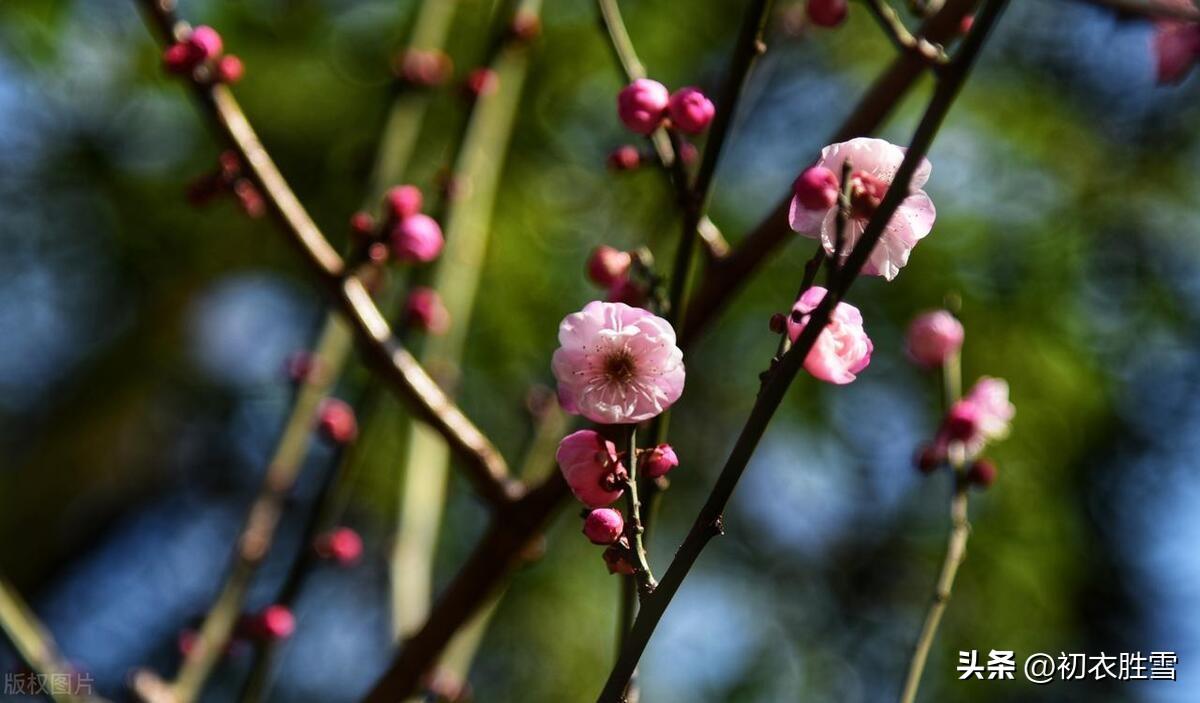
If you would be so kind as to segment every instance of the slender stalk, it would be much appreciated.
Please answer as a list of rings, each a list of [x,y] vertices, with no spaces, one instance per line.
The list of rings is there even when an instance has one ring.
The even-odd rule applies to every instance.
[[[923,59],[935,64],[945,64],[948,60],[946,53],[941,47],[923,38],[915,36],[909,31],[893,8],[884,0],[866,0],[866,4],[884,32],[897,48],[903,52],[913,52]]]
[[[648,559],[643,540],[644,529],[641,517],[642,505],[639,498],[638,485],[636,425],[630,425],[628,429],[627,450],[627,458],[629,478],[626,484],[625,496],[629,515],[625,531],[634,560],[634,576],[638,585],[639,597],[644,598],[654,591],[656,584]]]
[[[420,358],[424,366],[444,370],[442,383],[450,397],[454,383],[450,370],[458,368],[466,348],[472,315],[483,270],[497,193],[529,65],[529,47],[522,42],[510,40],[501,45],[492,62],[499,88],[492,94],[479,95],[472,111],[452,178],[468,186],[464,195],[450,197],[446,220],[446,245],[439,260],[431,286],[439,292],[453,322],[446,334],[426,339]],[[396,539],[391,561],[393,634],[399,640],[417,630],[428,615],[432,599],[434,557],[445,500],[451,453],[443,437],[422,424],[405,422],[405,448],[400,467],[402,481]],[[514,11],[536,15],[541,0],[523,0]],[[497,19],[507,27],[511,18],[505,14]]]
[[[970,529],[968,518],[968,496],[969,484],[966,477],[964,450],[961,443],[953,443],[949,449],[949,457],[954,479],[953,493],[950,502],[950,530],[945,554],[930,604],[914,647],[903,689],[900,698],[901,703],[913,703],[916,698],[927,659],[941,621],[948,604],[957,572],[965,558]],[[961,369],[960,356],[956,352],[943,366],[944,405],[946,412],[961,395]]]
[[[14,586],[0,575],[0,627],[24,662],[37,678],[39,684],[45,683],[46,694],[57,703],[76,703],[82,701],[99,701],[100,699],[85,695],[72,684],[64,688],[53,684],[65,677],[67,681],[72,681],[73,668],[60,653],[51,634],[39,621]]]
[[[683,543],[655,591],[643,601],[629,638],[598,699],[602,703],[617,703],[661,617],[707,543],[723,529],[723,512],[740,478],[788,388],[802,366],[803,360],[829,321],[831,312],[851,286],[902,200],[909,195],[909,184],[973,66],[985,39],[1007,0],[988,0],[956,57],[941,77],[902,162],[881,204],[843,266],[843,272],[812,315],[793,347],[770,373],[718,479]]]

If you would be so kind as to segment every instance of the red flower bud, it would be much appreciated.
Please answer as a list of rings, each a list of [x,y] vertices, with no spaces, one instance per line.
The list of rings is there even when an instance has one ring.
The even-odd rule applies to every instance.
[[[355,414],[351,406],[344,401],[336,398],[330,397],[322,401],[318,413],[318,424],[319,430],[324,437],[335,444],[342,445],[350,443],[356,439],[358,430]]]

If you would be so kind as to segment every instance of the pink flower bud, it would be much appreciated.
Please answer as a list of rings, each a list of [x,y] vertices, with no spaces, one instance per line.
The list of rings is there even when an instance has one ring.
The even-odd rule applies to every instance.
[[[623,494],[624,488],[613,489],[619,474],[625,474],[625,469],[618,459],[615,445],[593,430],[581,430],[567,436],[561,441],[556,454],[556,459],[570,489],[583,504],[591,508],[601,508],[613,502]]]
[[[394,220],[399,221],[420,213],[423,205],[423,198],[421,190],[413,185],[400,185],[389,189],[385,196],[388,211]]]
[[[212,28],[207,26],[199,26],[194,28],[185,41],[193,50],[198,62],[214,59],[222,53],[223,43],[220,34]]]
[[[450,58],[445,52],[438,50],[429,50],[411,49],[404,52],[400,61],[399,74],[406,82],[419,87],[431,87],[443,84],[453,70],[453,64]]]
[[[499,89],[499,76],[495,70],[487,67],[480,67],[470,72],[464,84],[464,89],[469,97],[474,98],[493,94]]]
[[[940,466],[945,460],[945,449],[936,443],[923,446],[919,449],[914,458],[914,465],[922,474],[930,474]]]
[[[807,9],[808,16],[813,25],[829,28],[838,26],[845,20],[848,10],[847,0],[808,0]]]
[[[539,16],[534,12],[527,10],[519,10],[515,15],[510,26],[510,30],[513,36],[520,41],[525,42],[531,41],[539,36],[541,29],[541,22]]]
[[[946,310],[938,310],[923,314],[915,318],[910,325],[906,337],[907,353],[913,361],[922,366],[929,368],[939,367],[961,348],[964,338],[964,329],[960,321]]]
[[[323,400],[318,411],[318,428],[322,435],[335,444],[344,445],[356,439],[358,430],[355,414],[351,406],[344,401],[337,398],[330,397]]]
[[[682,141],[679,147],[679,157],[685,165],[692,165],[697,159],[699,154],[697,147],[689,141]]]
[[[832,207],[837,203],[839,195],[839,188],[838,177],[829,169],[822,166],[813,166],[802,172],[793,183],[793,192],[800,205],[807,210],[826,210]]]
[[[623,537],[603,552],[603,558],[610,574],[633,575],[636,571],[630,556],[630,548],[627,540]]]
[[[944,421],[944,428],[947,438],[954,441],[968,442],[976,435],[978,428],[979,414],[977,406],[972,402],[965,400],[960,400],[953,404],[948,412]]]
[[[444,244],[441,228],[434,219],[426,215],[419,213],[402,218],[393,228],[390,240],[393,254],[397,260],[411,262],[429,262],[437,258]]]
[[[374,237],[375,231],[375,222],[373,217],[369,214],[362,211],[358,211],[353,214],[349,221],[351,233],[356,238],[360,240],[368,240]]]
[[[614,543],[620,538],[624,528],[623,516],[620,511],[609,508],[602,508],[589,511],[584,520],[583,533],[593,544],[602,545],[610,545]]]
[[[650,478],[658,478],[663,476],[679,465],[679,461],[676,454],[671,445],[664,443],[645,451],[640,458],[638,467],[641,474]]]
[[[681,131],[691,134],[698,134],[704,131],[711,122],[715,114],[715,106],[699,89],[692,87],[685,87],[677,91],[669,97],[668,112],[673,125]]]
[[[294,616],[288,607],[283,605],[275,604],[269,606],[259,613],[254,620],[253,627],[254,634],[259,638],[265,641],[276,641],[286,639],[294,633],[296,625]]]
[[[1178,83],[1188,74],[1200,55],[1200,24],[1175,20],[1163,20],[1155,23],[1152,45],[1156,69],[1156,79],[1159,84]]]
[[[217,64],[216,73],[218,81],[227,84],[233,84],[239,82],[244,75],[244,65],[240,58],[235,55],[229,54],[220,58]]]
[[[414,287],[406,300],[405,310],[408,323],[415,328],[434,334],[443,334],[450,328],[450,315],[437,292],[429,287]]]
[[[960,34],[965,35],[969,33],[973,25],[974,19],[974,15],[968,14],[963,16],[960,21],[959,30]]]
[[[983,458],[979,458],[972,462],[966,474],[967,481],[972,485],[981,488],[986,488],[992,485],[995,481],[997,477],[997,469],[994,463],[989,460]]]
[[[636,133],[647,135],[654,131],[661,123],[671,97],[664,85],[652,79],[637,79],[620,91],[618,98],[618,115],[621,121],[627,128]]]
[[[247,179],[238,179],[233,186],[233,192],[243,212],[252,218],[259,218],[265,213],[266,207],[265,201],[255,185]]]
[[[179,42],[170,45],[163,50],[162,58],[164,69],[168,72],[177,75],[189,73],[199,64],[193,48],[184,42]]]
[[[637,148],[631,145],[622,145],[610,153],[607,161],[610,168],[619,171],[627,171],[635,169],[640,165],[641,157],[640,153]]]
[[[603,288],[609,288],[627,279],[632,263],[632,254],[607,245],[598,245],[593,250],[587,261],[587,275],[592,282]]]
[[[606,301],[612,303],[623,303],[631,307],[640,308],[645,306],[648,292],[645,287],[629,278],[625,278],[616,282],[606,293]]]
[[[363,552],[363,544],[360,535],[354,530],[348,527],[339,527],[317,538],[315,548],[319,556],[326,559],[331,559],[342,566],[349,566],[358,562]]]

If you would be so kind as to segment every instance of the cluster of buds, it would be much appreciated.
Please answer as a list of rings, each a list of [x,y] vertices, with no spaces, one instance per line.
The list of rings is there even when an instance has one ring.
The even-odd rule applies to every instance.
[[[960,447],[967,465],[966,478],[971,484],[983,488],[994,482],[997,472],[994,463],[979,456],[988,444],[1006,437],[1015,409],[1008,399],[1008,384],[1001,379],[982,377],[966,396],[953,404],[944,418],[933,440],[918,451],[915,462],[920,472],[928,474],[947,464],[953,447]]]
[[[353,529],[345,526],[334,529],[317,537],[313,546],[316,553],[320,558],[330,560],[340,566],[347,567],[357,564],[363,554],[363,544],[361,536]]]
[[[651,291],[656,283],[642,252],[622,251],[607,245],[598,245],[589,255],[586,266],[587,277],[594,284],[605,291],[607,301],[623,303],[635,307],[641,307],[646,303]]]
[[[648,135],[666,124],[686,134],[700,134],[708,127],[715,115],[715,105],[696,87],[684,87],[671,94],[664,85],[656,81],[642,78],[634,81],[620,91],[618,95],[618,115],[622,123],[630,130],[638,134]]]
[[[162,57],[164,68],[170,73],[178,75],[188,75],[199,79],[222,83],[234,83],[240,80],[244,74],[244,66],[241,60],[235,55],[223,53],[223,40],[217,31],[207,26],[198,26],[193,29],[182,39],[168,46],[163,52]]]
[[[255,184],[244,176],[240,157],[234,151],[225,151],[218,158],[218,167],[215,171],[203,175],[190,184],[187,191],[187,199],[193,206],[202,207],[210,203],[218,196],[224,194],[232,194],[243,211],[252,218],[257,218],[265,214],[265,201]]]

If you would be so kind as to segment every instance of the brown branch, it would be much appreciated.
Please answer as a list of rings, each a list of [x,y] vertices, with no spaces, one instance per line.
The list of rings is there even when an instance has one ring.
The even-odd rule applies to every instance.
[[[941,76],[899,168],[881,204],[842,267],[840,273],[792,347],[770,373],[718,479],[683,543],[655,591],[643,601],[629,637],[598,699],[599,703],[618,703],[661,617],[708,542],[722,531],[724,509],[775,412],[808,353],[828,323],[832,312],[858,275],[900,204],[910,193],[909,184],[973,66],[984,40],[997,19],[1007,0],[988,0],[955,59]]]
[[[712,263],[699,287],[694,294],[681,335],[684,345],[694,341],[704,328],[728,305],[754,272],[775,254],[776,250],[795,236],[788,225],[789,193],[738,245],[728,257]],[[895,59],[861,99],[853,111],[828,141],[834,143],[869,134],[877,129],[890,115],[929,64],[924,60],[910,53],[905,53]],[[944,42],[959,30],[962,18],[971,12],[977,0],[948,0],[944,8],[922,26],[919,35],[936,42]]]
[[[345,270],[344,262],[312,220],[271,159],[227,87],[190,81],[195,97],[206,110],[220,137],[241,156],[247,175],[263,195],[269,210],[297,247],[352,328],[366,358],[415,415],[444,437],[453,452],[461,459],[467,475],[484,500],[495,506],[518,498],[524,488],[509,479],[506,462],[488,438],[454,404],[397,338],[360,280]],[[161,1],[139,0],[165,43],[178,34],[179,28]]]

